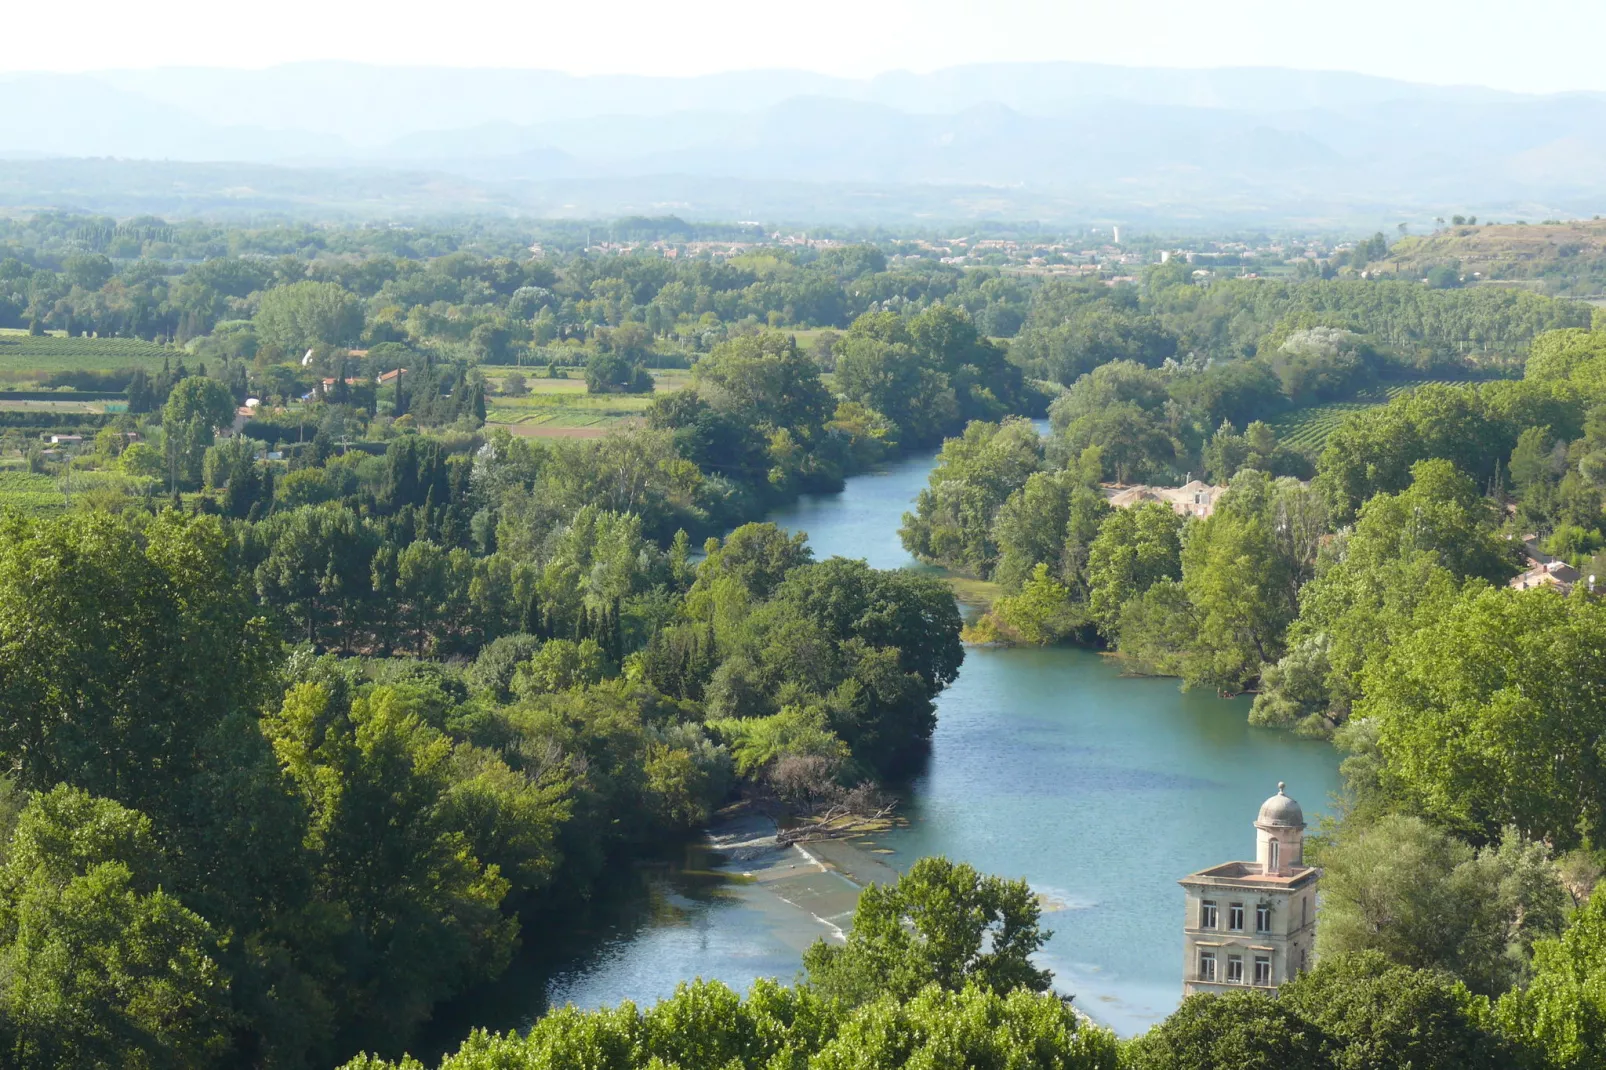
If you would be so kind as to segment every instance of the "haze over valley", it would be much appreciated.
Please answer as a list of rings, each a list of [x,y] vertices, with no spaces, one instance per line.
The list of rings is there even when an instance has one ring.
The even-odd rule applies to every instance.
[[[115,212],[340,211],[372,216],[394,210],[475,211],[580,218],[634,213],[807,222],[1026,219],[1057,223],[1109,218],[1176,226],[1222,221],[1343,225],[1439,215],[1450,208],[1512,216],[1591,215],[1606,187],[1606,93],[1524,94],[1472,87],[1439,87],[1361,75],[1271,68],[1139,69],[1078,63],[988,64],[854,80],[780,69],[683,78],[579,77],[548,71],[393,67],[319,61],[247,71],[200,67],[70,74],[28,72],[0,76],[0,203],[13,207],[68,206]]]

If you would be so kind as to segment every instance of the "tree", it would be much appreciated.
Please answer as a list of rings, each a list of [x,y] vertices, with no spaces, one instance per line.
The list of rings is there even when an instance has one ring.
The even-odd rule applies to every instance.
[[[1556,877],[1545,848],[1509,831],[1499,844],[1476,851],[1414,817],[1390,816],[1367,828],[1347,833],[1321,853],[1324,870],[1321,923],[1318,929],[1318,958],[1376,950],[1393,962],[1418,969],[1443,970],[1461,979],[1476,993],[1497,994],[1523,978],[1533,940],[1559,932],[1568,898]]]
[[[162,864],[149,821],[138,813],[63,785],[36,797],[21,816],[0,879],[0,961],[5,970],[0,995],[12,1057],[20,1065],[51,1068],[218,1065],[229,1049],[233,1024],[228,980],[215,958],[216,937],[208,923],[161,888]]]
[[[1562,1070],[1597,1070],[1606,1065],[1606,966],[1606,884],[1600,884],[1560,938],[1541,941],[1534,947],[1534,976],[1529,986],[1506,993],[1498,1003],[1498,1018],[1505,1031],[1537,1053],[1546,1066]]]
[[[1104,521],[1089,549],[1088,563],[1089,611],[1095,624],[1107,639],[1115,639],[1124,605],[1162,579],[1180,579],[1182,518],[1166,504],[1153,502],[1114,512]]]
[[[1593,331],[1574,327],[1545,332],[1535,336],[1529,349],[1524,371],[1525,378],[1540,381],[1562,381],[1574,378],[1581,370],[1592,379],[1606,354],[1606,331]]]
[[[175,384],[163,408],[163,426],[184,426],[194,418],[199,418],[209,434],[231,424],[235,410],[234,400],[223,383],[203,376],[189,376]]]
[[[1194,614],[1197,632],[1188,656],[1184,682],[1208,684],[1224,691],[1239,690],[1259,674],[1261,664],[1280,657],[1283,632],[1296,613],[1291,563],[1277,548],[1273,518],[1249,505],[1239,508],[1229,492],[1208,519],[1184,529],[1181,554],[1182,584]]]
[[[510,685],[512,692],[520,698],[542,693],[550,693],[598,683],[603,676],[604,662],[602,650],[594,640],[588,638],[577,643],[566,639],[554,639],[547,642],[527,661],[515,670]]]
[[[136,531],[118,518],[98,513],[34,521],[13,515],[0,522],[0,704],[8,712],[0,726],[0,748],[22,786],[41,791],[64,781],[161,819],[185,804],[183,786],[197,773],[206,734],[233,711],[249,707],[261,698],[273,645],[250,621],[255,612],[239,580],[229,540],[215,519],[182,517],[168,512]]]
[[[1501,1070],[1519,1064],[1514,1049],[1493,1025],[1488,1000],[1473,995],[1449,974],[1397,965],[1376,951],[1330,956],[1279,989],[1278,1000],[1328,1036],[1332,1065],[1338,1070],[1393,1070],[1407,1066],[1417,1070]]]
[[[943,1065],[992,1070],[1020,1067],[1036,1070],[1115,1070],[1118,1050],[1112,1035],[1079,1019],[1067,1004],[1056,998],[1020,988],[1004,993],[976,985],[955,993],[932,985],[905,1003],[887,997],[860,1009],[842,1025],[839,1034],[808,1064],[821,1070],[901,1070],[905,1068]]]
[[[966,426],[963,435],[945,442],[929,478],[929,485],[918,497],[914,513],[905,513],[900,535],[905,547],[923,560],[985,577],[990,573],[997,556],[993,535],[995,518],[1006,501],[1042,464],[1042,443],[1034,427],[1026,420],[1012,419],[999,424],[973,422]]]
[[[834,729],[868,767],[885,775],[899,770],[926,747],[935,723],[933,699],[957,677],[964,655],[959,639],[960,619],[951,592],[941,580],[900,570],[872,570],[862,561],[836,558],[792,570],[771,601],[774,629],[764,657],[788,679],[817,679],[832,692],[827,697]],[[821,644],[799,641],[809,631],[832,642],[847,677],[839,683]],[[822,671],[810,671],[807,656],[812,651],[822,652]],[[788,630],[788,618],[804,627]]]
[[[192,376],[183,379],[174,386],[162,410],[162,425],[170,472],[187,484],[196,485],[202,482],[205,452],[213,443],[215,431],[231,424],[235,409],[233,399],[224,384],[202,376]]]
[[[588,393],[651,393],[654,388],[653,379],[642,364],[631,361],[619,352],[599,352],[588,359],[584,368]]]
[[[1083,617],[1068,601],[1069,590],[1050,576],[1047,564],[1039,563],[1017,594],[999,597],[988,614],[1007,634],[1028,643],[1042,645],[1058,642],[1074,632],[1083,622]]]
[[[1319,735],[1347,719],[1361,692],[1361,673],[1373,653],[1389,649],[1392,639],[1438,619],[1467,579],[1501,581],[1511,572],[1508,544],[1493,533],[1491,512],[1469,479],[1443,459],[1415,464],[1412,485],[1400,494],[1378,494],[1365,504],[1352,532],[1334,537],[1319,560],[1315,578],[1300,590],[1300,611],[1287,636],[1290,653],[1266,678],[1251,719],[1260,724],[1299,724]],[[1296,697],[1289,685],[1303,688]]]
[[[264,293],[255,318],[257,333],[264,344],[274,346],[287,353],[295,353],[322,345],[341,346],[356,344],[362,332],[363,320],[362,306],[358,298],[334,282],[302,281],[269,289]]]
[[[382,686],[353,697],[319,681],[291,686],[280,708],[262,722],[279,762],[309,814],[307,844],[320,860],[317,896],[350,921],[342,938],[352,941],[344,987],[349,1022],[360,1023],[351,1039],[363,1047],[390,1043],[427,1016],[430,1006],[476,980],[497,975],[511,955],[517,924],[498,909],[510,885],[497,866],[484,863],[452,818],[453,742],[426,721],[420,696],[404,687]]]
[[[274,514],[265,527],[269,548],[266,558],[258,565],[254,576],[258,592],[268,602],[295,622],[307,641],[317,646],[334,634],[343,646],[360,614],[360,608],[373,594],[372,567],[377,541],[352,510],[344,506],[307,506]]]
[[[881,997],[908,1000],[930,984],[955,993],[970,986],[1003,996],[1017,989],[1043,993],[1049,986],[1049,974],[1028,961],[1050,934],[1039,929],[1040,907],[1026,882],[982,876],[968,865],[937,857],[920,859],[891,886],[871,885],[862,891],[846,943],[841,948],[818,940],[803,956],[809,985],[827,996],[857,1007]]]
[[[1365,340],[1351,331],[1340,328],[1317,326],[1293,332],[1269,358],[1268,364],[1282,383],[1283,392],[1295,405],[1305,405],[1347,397],[1374,383],[1381,360]]]
[[[465,1070],[496,1067],[584,1066],[592,1070],[768,1070],[806,1065],[824,1070],[885,1070],[948,1065],[987,1070],[1116,1070],[1118,1043],[1108,1031],[1086,1024],[1058,998],[1020,990],[1004,995],[973,987],[954,993],[933,986],[904,1002],[888,997],[853,1011],[829,1002],[807,987],[786,988],[770,980],[758,980],[743,999],[719,982],[697,981],[680,985],[672,996],[643,1011],[631,1003],[589,1012],[569,1006],[544,1015],[526,1032],[476,1033],[440,1065]],[[400,1070],[397,1064],[362,1055],[344,1070]],[[410,1058],[400,1067],[422,1068]]]
[[[999,553],[995,579],[1008,590],[1019,587],[1038,563],[1049,565],[1052,573],[1070,589],[1074,598],[1085,600],[1089,548],[1112,509],[1093,483],[1100,463],[1090,455],[1086,462],[1056,473],[1034,472],[1023,487],[1011,494],[998,511],[992,533]]]
[[[796,346],[794,338],[774,332],[744,336],[720,344],[692,370],[698,393],[717,409],[743,415],[744,420],[771,428],[789,430],[803,441],[812,441],[834,408],[831,397],[822,384],[818,366]]]
[[[1331,1070],[1334,1064],[1328,1053],[1329,1037],[1317,1026],[1300,1017],[1291,1006],[1257,993],[1199,994],[1189,997],[1164,1021],[1128,1044],[1122,1054],[1122,1070],[1282,1070],[1295,1066],[1312,1070]]]
[[[1507,824],[1566,849],[1606,822],[1606,779],[1601,776],[1597,742],[1606,728],[1606,609],[1586,598],[1564,599],[1547,590],[1518,591],[1504,588],[1469,590],[1416,630],[1397,637],[1367,671],[1355,716],[1373,719],[1387,782],[1405,804],[1451,827],[1487,839]]]
[[[148,444],[136,442],[130,444],[119,457],[118,466],[125,474],[136,477],[151,479],[160,478],[165,470],[161,454]]]

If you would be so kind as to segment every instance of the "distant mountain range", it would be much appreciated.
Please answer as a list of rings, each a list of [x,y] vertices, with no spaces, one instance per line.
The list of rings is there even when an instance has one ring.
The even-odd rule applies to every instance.
[[[1072,222],[1100,219],[1338,223],[1429,217],[1449,212],[1590,215],[1606,207],[1606,94],[1523,95],[1473,87],[1435,87],[1351,74],[1273,69],[1151,70],[1080,64],[992,64],[854,80],[790,71],[756,71],[695,78],[576,77],[548,71],[385,67],[316,62],[249,71],[195,68],[0,77],[0,205],[70,204],[112,212],[168,204],[167,211],[282,210],[316,213],[320,203],[360,214],[471,209],[575,216],[672,211],[704,218],[871,221],[946,220],[992,215]],[[106,157],[164,163],[157,168],[69,160]]]

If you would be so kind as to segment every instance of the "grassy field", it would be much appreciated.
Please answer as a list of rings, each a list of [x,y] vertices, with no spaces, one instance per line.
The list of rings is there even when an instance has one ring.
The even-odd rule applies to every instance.
[[[160,370],[165,360],[175,357],[175,351],[152,342],[120,338],[70,338],[49,334],[36,337],[17,330],[0,330],[0,384],[36,383],[52,373],[64,371],[108,371],[140,367],[152,372]]]
[[[525,377],[530,393],[519,398],[500,395],[503,379],[487,367],[487,378],[499,392],[487,400],[487,428],[504,427],[514,434],[529,437],[597,437],[638,422],[656,395],[588,394],[582,378],[554,379]],[[690,379],[689,372],[672,370],[653,372],[657,393],[683,388]]]
[[[98,414],[110,412],[123,412],[127,410],[127,401],[84,401],[24,400],[0,399],[0,411],[44,412],[76,414]]]
[[[59,476],[28,472],[18,467],[0,468],[0,510],[12,508],[31,513],[50,513],[65,510],[77,495],[110,489],[134,493],[144,492],[151,481],[129,477],[117,472],[101,471],[75,471]]]
[[[1347,415],[1383,404],[1418,386],[1441,380],[1416,380],[1399,383],[1382,385],[1351,400],[1305,407],[1285,413],[1270,422],[1280,442],[1310,456],[1320,453],[1329,437]]]
[[[27,512],[49,512],[66,508],[66,498],[59,487],[55,477],[15,470],[0,470],[0,508],[14,508]]]

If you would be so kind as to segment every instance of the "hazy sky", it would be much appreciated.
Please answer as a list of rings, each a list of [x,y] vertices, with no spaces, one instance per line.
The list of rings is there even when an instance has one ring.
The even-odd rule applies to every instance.
[[[1231,0],[793,0],[585,0],[551,3],[534,0],[365,0],[277,0],[273,3],[220,3],[215,0],[58,0],[51,4],[15,4],[6,15],[8,47],[0,55],[0,70],[77,70],[174,65],[259,67],[288,61],[335,58],[389,64],[538,67],[579,73],[697,74],[736,69],[790,67],[858,77],[896,68],[923,71],[969,62],[1013,60],[1075,60],[1158,66],[1268,65],[1357,71],[1436,83],[1472,83],[1525,91],[1606,88],[1606,65],[1598,57],[1606,32],[1606,0]]]

